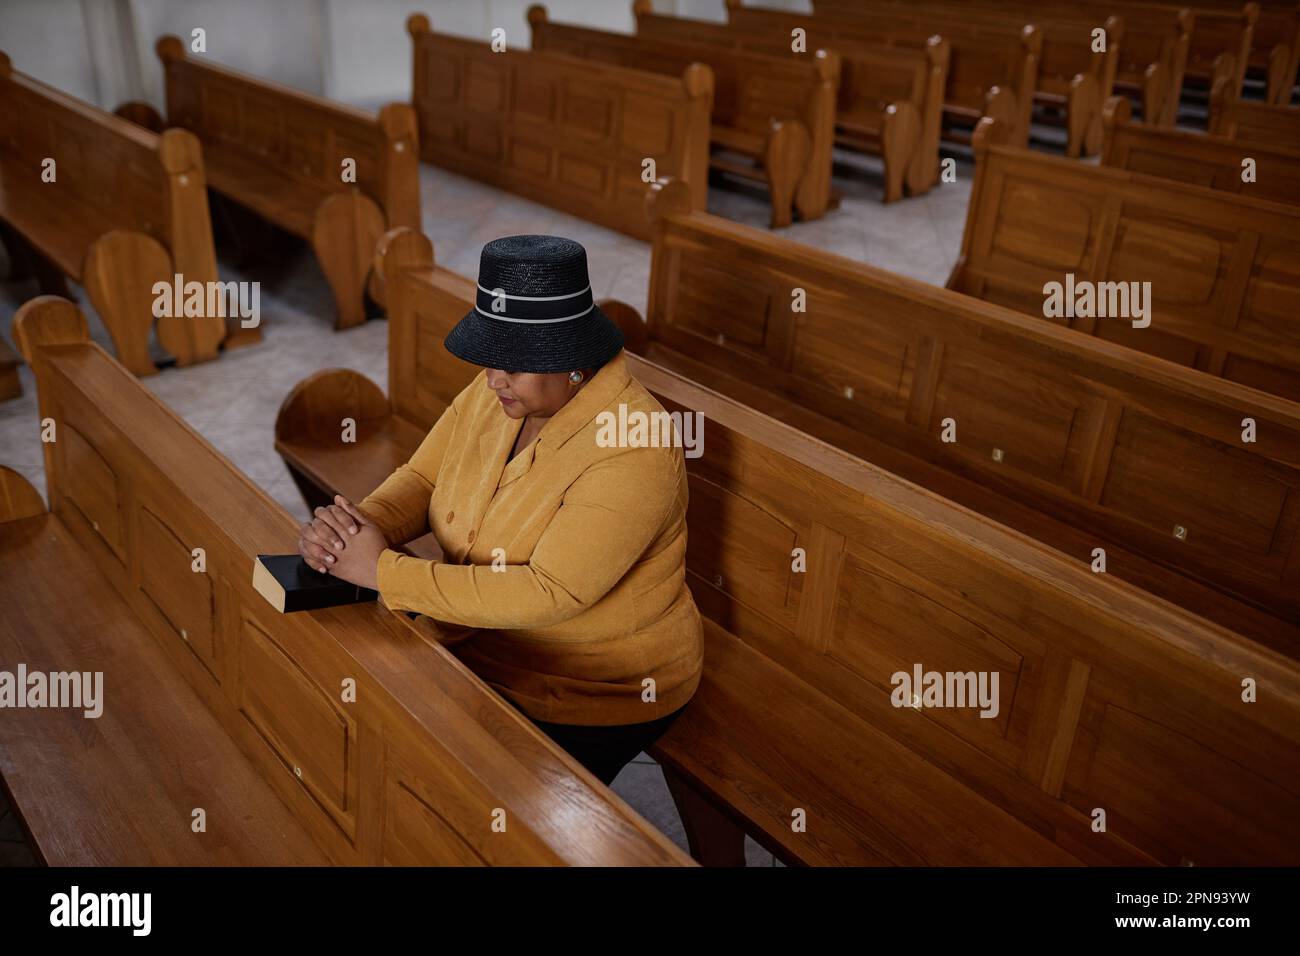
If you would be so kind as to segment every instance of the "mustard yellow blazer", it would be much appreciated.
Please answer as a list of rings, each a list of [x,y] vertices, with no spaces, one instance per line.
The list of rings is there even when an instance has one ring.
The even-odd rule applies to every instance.
[[[474,672],[538,720],[589,725],[641,723],[667,714],[686,703],[699,685],[703,659],[702,620],[685,581],[687,482],[682,449],[666,447],[601,447],[597,441],[599,412],[663,412],[662,405],[631,377],[622,352],[607,364],[543,427],[535,441],[506,462],[523,421],[508,419],[482,373],[451,403],[412,457],[358,506],[384,533],[390,546],[406,542],[432,530],[445,559],[428,562],[387,549],[377,564],[380,596],[391,609],[416,611],[438,621],[480,629],[452,649]]]

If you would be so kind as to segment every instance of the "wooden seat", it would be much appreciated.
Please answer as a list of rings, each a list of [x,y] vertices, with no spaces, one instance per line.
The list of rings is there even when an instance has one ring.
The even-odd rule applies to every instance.
[[[550,21],[544,6],[535,3],[528,9],[532,50],[565,54],[633,69],[679,76],[695,62],[707,65],[714,79],[710,134],[713,145],[745,157],[743,162],[715,157],[710,163],[713,168],[767,184],[771,199],[771,227],[790,225],[794,208],[805,221],[821,217],[834,205],[830,183],[839,65],[839,57],[817,50],[807,55],[778,55],[700,42],[689,28],[672,37],[659,30],[655,36],[632,36]],[[633,4],[637,17],[648,9],[648,0]]]
[[[1128,100],[1115,98],[1106,106],[1105,121],[1106,136],[1101,165],[1300,207],[1300,148],[1279,146],[1269,142],[1251,141],[1189,131],[1149,126],[1131,121]],[[1247,181],[1243,162],[1247,157],[1254,162],[1254,172]]]
[[[746,833],[788,863],[1166,864],[1292,860],[1297,842],[1295,780],[1300,778],[1300,664],[1104,575],[820,441],[639,355],[628,355],[629,369],[672,412],[704,415],[705,454],[687,460],[690,489],[687,579],[706,622],[705,678],[684,712],[655,746],[698,860],[720,864],[741,863]],[[474,281],[435,266],[427,239],[400,229],[386,237],[381,258],[393,304],[390,316],[390,407],[427,429],[477,370],[448,356],[438,343],[474,300]],[[892,702],[893,675],[918,663],[941,670],[999,672],[1001,709],[997,716]],[[725,265],[738,283],[753,285],[773,245],[794,247],[768,234],[717,220],[719,229],[762,239]],[[1236,704],[1240,674],[1259,672],[1272,688],[1267,707]],[[601,306],[624,327],[629,347],[642,349],[647,331],[625,306],[607,301]],[[357,417],[371,411],[365,389],[350,390]],[[319,432],[325,437],[340,407],[325,404]],[[692,267],[720,257],[699,255],[700,236],[690,241]],[[781,267],[810,281],[805,260]],[[329,481],[348,480],[341,458]],[[1093,827],[1099,807],[1107,814],[1104,832]],[[671,282],[700,290],[676,270]]]
[[[0,219],[14,258],[29,259],[46,292],[67,293],[65,278],[82,284],[111,337],[119,359],[138,376],[157,372],[150,353],[151,336],[183,366],[216,357],[221,346],[230,348],[258,341],[257,329],[242,330],[219,315],[170,314],[155,318],[155,283],[171,284],[178,273],[184,282],[210,283],[218,280],[202,153],[198,141],[183,129],[157,134],[103,111],[13,69],[8,56],[0,52],[0,95],[7,107],[0,111]]]
[[[68,301],[46,296],[23,305],[15,319],[16,336],[33,360],[41,417],[52,421],[56,439],[44,445],[52,514],[40,515],[34,492],[0,476],[0,506],[19,519],[0,524],[0,573],[12,591],[0,629],[0,659],[44,666],[104,670],[104,716],[92,724],[64,710],[25,711],[0,721],[0,769],[43,854],[53,863],[331,863],[343,865],[689,865],[690,859],[451,656],[432,622],[417,623],[374,602],[281,615],[251,586],[256,555],[293,552],[297,523],[89,339],[83,315]],[[192,809],[206,810],[207,834],[191,831]]]
[[[0,622],[0,655],[8,668],[23,661],[29,673],[80,672],[103,674],[103,716],[90,719],[79,709],[10,710],[0,724],[0,775],[40,859],[51,866],[210,866],[321,865],[329,860],[167,659],[164,652],[56,515],[42,515],[0,523],[0,572],[12,599]],[[192,812],[200,807],[206,815],[206,832],[192,832]],[[68,602],[63,585],[76,581],[77,600]]]
[[[512,44],[498,53],[487,43],[434,32],[426,16],[415,14],[406,21],[413,45],[414,71],[412,102],[419,120],[421,159],[638,238],[648,238],[648,226],[642,213],[650,177],[681,176],[697,208],[707,205],[710,115],[714,87],[712,73],[705,64],[692,64],[673,77],[556,53],[524,50]]]
[[[995,123],[984,126],[976,150],[976,173],[960,257],[948,282],[948,287],[1044,319],[1047,282],[1075,282],[1150,282],[1149,326],[1135,327],[1129,316],[1057,316],[1049,321],[1295,401],[1300,397],[1300,334],[1289,300],[1300,277],[1300,208],[1240,194],[1235,195],[1114,168],[1092,167],[1003,145]],[[1054,215],[1046,222],[1032,212],[1039,202],[1050,204]]]
[[[407,103],[388,104],[376,115],[231,70],[204,59],[188,58],[181,40],[165,35],[155,45],[166,79],[167,122],[191,131],[203,142],[212,188],[228,199],[311,244],[335,298],[337,329],[354,326],[366,321],[365,293],[382,302],[382,283],[369,271],[376,241],[387,228],[402,226],[420,229],[417,128],[414,112]],[[147,117],[151,110],[144,104],[126,104],[120,112]]]

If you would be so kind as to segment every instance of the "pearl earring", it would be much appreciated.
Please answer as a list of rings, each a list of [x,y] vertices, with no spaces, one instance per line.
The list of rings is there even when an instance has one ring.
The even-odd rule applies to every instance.
[[[584,379],[584,375],[582,371],[578,370],[575,370],[569,373],[568,379],[571,384],[576,385],[581,384]]]

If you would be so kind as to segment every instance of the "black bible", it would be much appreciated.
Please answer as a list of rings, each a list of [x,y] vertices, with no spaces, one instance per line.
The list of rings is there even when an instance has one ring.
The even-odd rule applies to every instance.
[[[311,569],[298,554],[284,555],[258,555],[255,562],[252,582],[255,589],[274,607],[283,613],[311,610],[377,600],[378,592]]]

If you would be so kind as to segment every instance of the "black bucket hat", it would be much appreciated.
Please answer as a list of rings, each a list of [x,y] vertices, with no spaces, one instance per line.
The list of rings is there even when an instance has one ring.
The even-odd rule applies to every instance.
[[[586,252],[582,245],[567,238],[539,235],[519,235],[494,239],[482,248],[475,308],[457,323],[443,341],[447,351],[472,364],[516,372],[553,373],[603,366],[623,348],[623,332],[594,304],[588,272]]]

